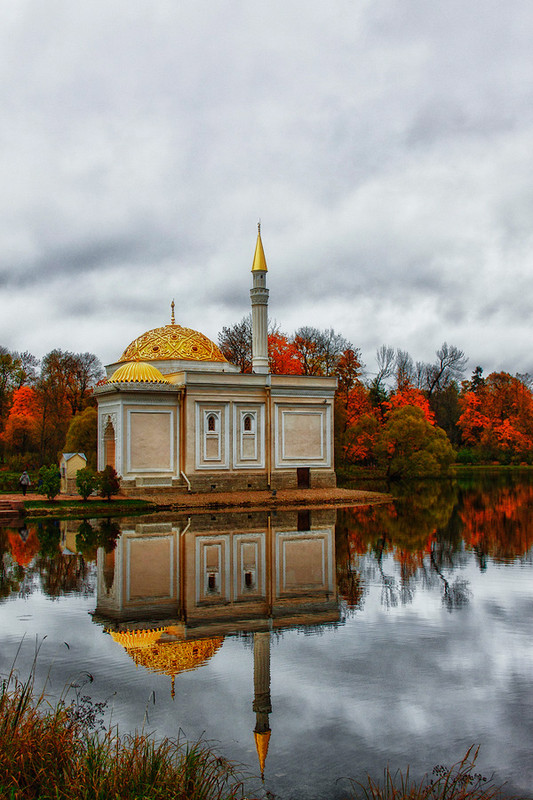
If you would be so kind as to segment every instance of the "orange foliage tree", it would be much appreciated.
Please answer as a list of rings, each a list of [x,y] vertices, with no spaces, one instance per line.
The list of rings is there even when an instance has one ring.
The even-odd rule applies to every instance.
[[[533,462],[533,395],[527,386],[518,378],[504,372],[490,374],[476,391],[468,391],[460,398],[461,414],[458,424],[461,430],[463,443],[476,449],[482,459],[506,462],[526,461]]]
[[[391,395],[389,399],[384,405],[389,413],[397,409],[407,406],[413,406],[421,409],[427,421],[434,425],[435,419],[428,400],[422,392],[411,384],[405,383]]]
[[[7,450],[21,454],[37,453],[39,443],[39,424],[41,412],[39,397],[34,388],[27,386],[22,386],[14,392],[12,405],[1,438],[4,445]]]
[[[273,374],[302,374],[303,370],[302,365],[298,357],[298,353],[295,345],[283,334],[279,332],[275,332],[268,335],[268,349],[270,365],[270,369]]]

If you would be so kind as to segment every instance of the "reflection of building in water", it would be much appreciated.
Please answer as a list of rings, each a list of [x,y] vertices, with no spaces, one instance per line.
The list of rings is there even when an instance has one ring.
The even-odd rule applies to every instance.
[[[262,774],[270,737],[270,630],[288,627],[337,623],[339,617],[335,578],[334,530],[336,511],[319,509],[312,512],[281,512],[274,516],[266,513],[203,515],[153,523],[133,521],[124,525],[115,550],[107,553],[101,547],[98,552],[98,603],[94,619],[104,622],[113,639],[123,645],[136,664],[171,676],[173,694],[175,675],[183,671],[198,668],[216,653],[227,632],[251,632],[254,637],[254,711],[256,715],[254,735]]]

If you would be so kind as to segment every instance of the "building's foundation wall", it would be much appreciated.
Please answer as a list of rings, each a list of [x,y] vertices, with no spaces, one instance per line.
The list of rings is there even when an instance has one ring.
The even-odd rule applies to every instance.
[[[259,491],[289,489],[298,490],[298,479],[296,469],[274,471],[272,474],[270,487],[268,485],[266,473],[252,474],[233,473],[229,474],[216,473],[188,475],[192,492],[197,493]],[[162,481],[157,486],[158,479],[154,478],[153,483],[148,479],[144,478],[137,481],[123,480],[121,487],[124,493],[130,496],[165,493],[166,492],[187,491],[187,487],[184,481],[180,484],[174,480],[171,486]],[[336,473],[332,470],[310,469],[310,475],[309,488],[336,488]]]

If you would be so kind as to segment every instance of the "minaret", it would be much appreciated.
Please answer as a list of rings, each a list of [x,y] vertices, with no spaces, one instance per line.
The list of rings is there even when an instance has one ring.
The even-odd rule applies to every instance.
[[[267,266],[261,239],[260,224],[258,222],[258,235],[252,268],[253,286],[250,293],[252,308],[252,372],[264,374],[269,374],[268,343],[268,298],[269,292],[266,286],[266,280]]]
[[[266,759],[271,732],[269,725],[269,715],[272,711],[270,692],[270,632],[255,632],[254,637],[254,696],[253,709],[256,714],[256,723],[254,735],[259,761],[262,779],[264,780],[264,772]]]

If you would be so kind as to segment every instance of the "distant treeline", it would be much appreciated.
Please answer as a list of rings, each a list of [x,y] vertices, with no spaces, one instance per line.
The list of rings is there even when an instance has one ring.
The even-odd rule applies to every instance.
[[[479,365],[466,377],[467,356],[460,348],[445,343],[436,351],[433,363],[415,361],[408,352],[382,345],[376,353],[377,373],[366,377],[360,349],[332,329],[320,330],[314,327],[301,327],[290,337],[271,324],[268,337],[270,365],[272,373],[336,376],[338,383],[335,405],[335,454],[337,466],[361,465],[382,467],[390,477],[447,472],[454,461],[465,463],[533,463],[533,400],[531,375],[500,372],[485,376]],[[93,388],[105,374],[95,354],[53,350],[40,361],[29,352],[18,353],[0,346],[0,461],[11,470],[34,469],[45,463],[57,463],[58,453],[84,451],[91,467],[96,468],[96,406]],[[224,355],[244,372],[252,370],[252,330],[250,315],[219,333],[218,342]]]
[[[528,374],[492,373],[485,377],[480,365],[466,378],[467,357],[461,349],[445,342],[435,353],[435,360],[430,363],[415,360],[407,351],[383,345],[376,352],[377,372],[371,377],[366,377],[360,349],[332,329],[320,330],[314,327],[301,327],[290,337],[272,325],[269,334],[269,351],[271,371],[275,373],[336,376],[338,380],[335,423],[336,465],[341,466],[353,464],[384,467],[390,477],[411,474],[441,474],[455,460],[464,463],[533,463],[533,410],[532,377]],[[252,343],[251,317],[247,316],[234,326],[223,328],[218,337],[219,345],[227,358],[240,366],[242,371],[251,371]]]

